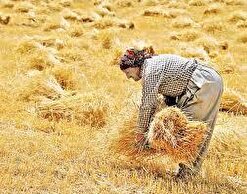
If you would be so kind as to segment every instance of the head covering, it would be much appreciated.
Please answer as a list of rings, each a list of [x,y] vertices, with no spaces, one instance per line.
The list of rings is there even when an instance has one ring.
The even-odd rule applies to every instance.
[[[150,48],[148,49],[139,50],[132,48],[128,49],[127,49],[125,53],[121,58],[120,63],[120,69],[123,70],[124,70],[130,67],[141,67],[143,64],[145,59],[150,58],[152,57],[154,53],[152,48],[152,52],[150,52]]]

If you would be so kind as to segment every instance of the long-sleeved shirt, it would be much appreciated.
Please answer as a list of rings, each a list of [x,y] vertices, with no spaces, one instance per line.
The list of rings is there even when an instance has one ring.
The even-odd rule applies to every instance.
[[[147,131],[152,118],[157,106],[157,98],[159,93],[164,96],[168,96],[175,97],[180,95],[184,92],[189,81],[193,73],[197,66],[197,62],[193,59],[189,59],[176,55],[166,54],[155,56],[151,58],[145,60],[141,72],[143,82],[142,97],[139,113],[138,125],[140,130],[144,132]]]

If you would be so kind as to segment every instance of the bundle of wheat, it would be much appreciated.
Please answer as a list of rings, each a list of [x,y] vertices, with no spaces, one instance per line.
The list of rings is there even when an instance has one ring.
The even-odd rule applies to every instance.
[[[222,22],[221,21],[217,21],[211,22],[212,21],[208,21],[204,22],[202,26],[205,31],[210,33],[214,33],[222,31],[224,28],[224,26]]]
[[[237,27],[240,28],[247,28],[247,20],[245,21],[238,21],[237,23]]]
[[[186,17],[182,16],[180,16],[176,18],[175,21],[172,22],[172,26],[176,28],[181,28],[190,27],[195,23],[191,18],[187,16],[188,17],[184,16]]]
[[[207,52],[202,48],[198,47],[184,47],[183,44],[180,48],[182,49],[178,53],[184,57],[197,58],[204,61],[209,61],[209,57]]]
[[[119,7],[129,7],[133,6],[133,0],[118,0],[114,3]]]
[[[221,9],[221,5],[217,3],[215,3],[209,6],[209,7],[205,9],[203,13],[205,14],[203,15],[217,14],[221,11],[220,7]]]
[[[69,29],[70,25],[70,23],[61,16],[57,17],[55,17],[51,19],[46,22],[44,27],[44,31],[48,31],[60,29],[61,30],[65,30]]]
[[[0,24],[7,25],[9,22],[11,17],[7,15],[5,15],[1,13],[0,14]]]
[[[75,12],[70,9],[67,8],[65,9],[61,12],[61,15],[67,20],[76,21],[80,21],[80,15],[79,14]]]
[[[98,6],[96,10],[94,11],[102,17],[109,16],[114,16],[117,14],[113,13],[115,12],[109,11],[110,10],[106,8],[101,6]]]
[[[171,157],[176,160],[182,160],[189,161],[197,156],[198,147],[203,140],[207,129],[206,124],[199,122],[193,121],[188,121],[186,117],[179,109],[175,108],[166,108],[156,114],[154,119],[150,125],[150,127],[147,138],[151,147],[157,150],[163,151],[163,152]]]
[[[126,20],[120,19],[116,17],[112,18],[112,17],[105,16],[105,17],[101,19],[94,22],[92,26],[98,29],[104,29],[112,27],[116,27],[132,29],[134,28],[134,26],[133,22]]]
[[[39,116],[46,119],[58,122],[58,121],[65,120],[69,122],[74,122],[80,125],[89,125],[95,127],[101,127],[106,124],[106,120],[108,107],[108,103],[106,103],[105,96],[94,93],[83,93],[85,94],[71,95],[62,97],[59,99],[51,101],[47,101],[39,104],[37,107],[37,112]]]
[[[21,2],[14,6],[15,11],[25,13],[29,12],[31,10],[35,9],[35,7],[32,3],[28,2]]]
[[[223,94],[221,103],[220,108],[221,111],[232,112],[235,114],[240,114],[247,115],[247,100],[238,92],[232,89],[226,89]]]
[[[234,5],[232,6],[237,5],[246,5],[246,1],[244,0],[225,0],[224,3],[225,1],[226,5]]]
[[[56,57],[57,51],[57,50],[53,48],[48,48],[42,45],[44,43],[41,44],[33,39],[34,38],[27,38],[22,41],[21,41],[17,47],[17,51],[22,55],[25,55],[25,57],[21,58],[20,64],[22,64],[28,69],[32,69],[43,70],[48,67],[52,67],[61,63],[57,56]]]
[[[69,30],[68,32],[71,37],[79,37],[83,35],[84,33],[84,27],[80,24],[81,25],[73,24]]]
[[[145,16],[161,16],[165,18],[175,18],[179,16],[183,16],[188,14],[187,13],[185,10],[181,9],[171,9],[173,8],[168,9],[164,9],[164,7],[156,7],[154,8],[145,10],[143,14]]]
[[[18,43],[16,51],[20,53],[21,54],[29,54],[35,52],[37,50],[43,49],[43,45],[38,42],[35,42],[37,41],[30,39],[32,38],[28,38],[23,40]]]
[[[236,11],[232,13],[229,19],[230,22],[234,22],[235,23],[239,21],[246,21],[247,19],[247,13],[243,11]]]
[[[191,0],[187,3],[191,6],[205,6],[206,5],[206,1],[202,0]]]
[[[61,86],[53,76],[34,73],[36,74],[32,75],[28,75],[32,77],[27,80],[27,81],[23,83],[20,94],[20,98],[26,101],[36,102],[40,102],[44,97],[50,99],[56,99],[69,94],[61,87]]]
[[[198,31],[194,30],[186,30],[186,31],[178,33],[172,33],[171,32],[170,39],[174,40],[187,41],[185,42],[189,41],[193,41],[200,37],[201,35]]]
[[[246,44],[247,42],[247,33],[246,32],[242,32],[244,33],[239,34],[239,37],[237,39],[238,42]]]
[[[56,79],[57,81],[61,86],[63,88],[67,90],[75,90],[83,88],[81,87],[85,88],[88,84],[88,82],[84,74],[77,68],[71,65],[69,66],[57,66],[52,69],[52,73]]]
[[[133,159],[144,159],[145,157],[156,156],[167,156],[171,158],[176,161],[184,161],[188,162],[194,159],[197,155],[198,147],[203,140],[205,136],[207,129],[206,123],[199,122],[193,121],[189,121],[183,113],[179,109],[175,108],[166,108],[156,114],[154,119],[151,124],[147,135],[147,139],[149,148],[145,148],[145,145],[140,137],[144,135],[137,130],[136,123],[136,117],[132,117],[132,119],[124,123],[123,128],[119,132],[115,138],[116,140],[112,143],[111,148],[114,152],[122,154]]]
[[[9,0],[2,0],[1,3],[3,5],[0,5],[4,8],[13,8],[14,7],[14,3]]]

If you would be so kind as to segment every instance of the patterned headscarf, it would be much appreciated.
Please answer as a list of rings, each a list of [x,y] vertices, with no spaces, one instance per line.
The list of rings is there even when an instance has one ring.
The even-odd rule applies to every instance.
[[[153,48],[151,53],[149,49],[138,50],[133,48],[129,49],[127,49],[125,54],[121,57],[120,64],[120,69],[123,70],[124,70],[130,67],[141,67],[143,64],[145,59],[150,58],[154,55]]]

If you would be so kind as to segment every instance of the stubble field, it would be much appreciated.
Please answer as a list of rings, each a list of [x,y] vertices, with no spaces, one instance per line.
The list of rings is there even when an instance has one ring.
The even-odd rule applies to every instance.
[[[47,1],[29,0],[0,0],[0,161],[0,193],[240,193],[247,192],[247,85],[247,2],[243,0],[183,0],[179,1],[157,0],[97,0],[93,1],[75,0]],[[129,161],[112,153],[109,145],[120,129],[127,128],[137,113],[141,90],[141,85],[126,78],[117,65],[119,57],[128,46],[140,46],[151,45],[158,54],[165,53],[179,54],[186,57],[195,57],[218,70],[224,79],[224,93],[214,135],[200,175],[188,182],[175,181],[171,175],[177,164],[166,158],[138,161]]]

